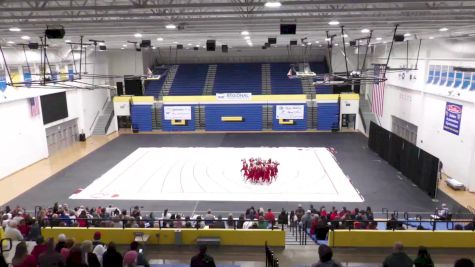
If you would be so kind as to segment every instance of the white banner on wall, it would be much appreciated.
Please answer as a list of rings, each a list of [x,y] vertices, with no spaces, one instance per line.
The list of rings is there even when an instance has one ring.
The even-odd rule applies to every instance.
[[[114,111],[116,116],[130,116],[130,103],[128,102],[114,102]]]
[[[276,119],[304,119],[304,105],[277,105],[276,108]]]
[[[250,101],[252,98],[252,93],[217,93],[216,96],[216,100],[221,101]]]
[[[164,109],[164,114],[165,120],[191,120],[191,106],[165,106]]]

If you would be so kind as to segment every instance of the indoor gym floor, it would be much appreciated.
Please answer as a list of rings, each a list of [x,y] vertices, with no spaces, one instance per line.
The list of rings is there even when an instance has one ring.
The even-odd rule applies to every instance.
[[[225,215],[229,212],[240,213],[250,206],[270,208],[277,212],[282,208],[289,210],[294,209],[300,202],[306,209],[311,203],[316,206],[325,205],[327,209],[334,205],[339,208],[343,206],[350,208],[371,206],[376,213],[384,208],[394,211],[432,212],[441,202],[445,202],[451,207],[453,212],[465,212],[466,210],[442,192],[438,191],[439,203],[435,202],[392,167],[367,147],[367,139],[364,135],[356,133],[207,133],[203,134],[123,134],[34,187],[8,202],[12,206],[19,205],[33,210],[34,205],[49,206],[54,202],[67,203],[72,206],[83,204],[87,206],[112,205],[127,209],[135,205],[143,206],[145,210],[154,211],[161,211],[166,208],[173,211],[179,211],[187,214],[192,213],[203,213],[209,208],[218,213]],[[257,147],[333,147],[336,151],[335,157],[342,171],[351,178],[352,184],[363,196],[364,202],[336,202],[284,201],[258,201],[258,198],[247,201],[218,201],[150,200],[114,200],[68,199],[79,188],[85,188],[97,178],[104,174],[137,149],[147,147],[174,147],[183,148],[202,147],[206,148],[233,147],[244,147],[248,148]],[[157,194],[161,191],[157,187]]]

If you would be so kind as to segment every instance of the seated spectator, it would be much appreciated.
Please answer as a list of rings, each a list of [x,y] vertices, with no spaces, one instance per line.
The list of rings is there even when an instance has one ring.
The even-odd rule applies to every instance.
[[[23,240],[23,236],[21,233],[18,229],[18,225],[17,221],[13,219],[14,220],[9,220],[7,226],[3,235],[3,238],[9,238],[13,241],[21,241]]]
[[[103,255],[103,259],[102,266],[105,267],[111,267],[122,266],[123,259],[121,254],[117,251],[116,246],[114,242],[110,242],[107,248],[107,250]]]
[[[237,229],[243,229],[245,222],[245,215],[243,214],[241,214],[238,219],[237,225]]]
[[[226,227],[229,229],[233,229],[235,227],[235,223],[232,213],[229,213],[226,223]]]
[[[100,267],[100,263],[97,257],[93,252],[93,246],[92,241],[88,240],[84,240],[86,241],[83,241],[81,247],[83,256],[85,261],[84,263],[88,265],[90,267]]]
[[[181,215],[176,215],[175,222],[174,220],[173,227],[176,228],[183,228],[184,225],[182,220]]]
[[[98,231],[96,231],[93,236],[93,242],[92,240],[93,248],[94,248],[98,245],[104,245],[103,241],[102,243],[101,240],[101,233]]]
[[[203,221],[201,216],[198,216],[196,217],[195,228],[198,229],[204,228],[205,225]]]
[[[390,220],[387,221],[386,226],[386,230],[390,230],[397,229],[398,227],[398,223],[397,219],[396,219],[394,214],[391,214],[391,216]]]
[[[414,261],[414,263],[415,267],[434,267],[434,264],[428,251],[426,248],[421,246],[418,251],[418,253],[417,257]]]
[[[12,260],[12,266],[15,267],[37,267],[37,263],[35,258],[33,255],[29,255],[28,252],[26,242],[22,241],[17,244],[16,249],[14,256]]]
[[[69,255],[70,251],[74,244],[74,241],[71,239],[67,239],[65,243],[65,246],[60,250],[60,254],[62,255],[64,259],[67,259]]]
[[[130,250],[125,253],[123,257],[123,266],[129,267],[133,267],[137,265],[141,265],[146,267],[150,267],[149,263],[148,262],[144,256],[143,253],[139,253],[139,243],[135,241],[130,244]]]
[[[211,210],[208,210],[207,213],[204,218],[205,225],[209,225],[213,224],[214,220],[216,219],[214,215],[212,214]]]
[[[459,259],[454,263],[454,267],[474,267],[474,265],[473,261],[467,258],[463,258]]]
[[[373,221],[374,219],[374,215],[370,206],[367,206],[366,210],[366,214],[367,218],[369,221]]]
[[[41,236],[37,238],[35,247],[33,249],[31,253],[31,255],[33,255],[38,262],[39,255],[43,253],[47,250],[47,245],[44,241],[44,238]]]
[[[274,225],[275,223],[275,216],[270,208],[269,208],[267,212],[264,216],[264,218],[270,225]]]
[[[211,225],[209,226],[212,228],[216,228],[223,229],[225,228],[225,224],[223,220],[221,215],[218,215],[218,217],[216,221]]]
[[[471,222],[464,226],[464,230],[471,230],[471,231],[475,230],[475,217],[473,217]]]
[[[207,249],[208,248],[204,245],[201,245],[199,249],[199,253],[197,255],[193,256],[191,260],[190,267],[216,267],[214,260],[211,256],[206,253]]]
[[[56,244],[55,251],[60,253],[62,248],[66,247],[65,246],[66,241],[66,237],[65,234],[59,234],[58,237],[58,243]]]
[[[268,229],[269,225],[269,223],[265,220],[263,216],[260,216],[258,220],[258,229]]]
[[[185,228],[192,228],[192,225],[191,220],[189,216],[186,216],[185,219]]]
[[[319,260],[318,262],[311,265],[311,267],[340,267],[342,266],[338,263],[332,260],[333,254],[331,248],[326,245],[323,244],[318,247]]]
[[[27,224],[25,219],[24,218],[20,218],[22,219],[19,219],[18,229],[24,238],[28,236],[30,230],[30,226],[28,225]]]
[[[394,245],[393,250],[394,250],[392,254],[387,257],[386,258],[383,263],[383,267],[411,267],[413,266],[413,262],[409,256],[404,252],[404,248],[402,243],[397,241]]]
[[[39,255],[38,262],[39,267],[46,267],[61,266],[65,266],[65,261],[63,257],[60,253],[56,252],[55,249],[54,241],[51,237],[47,242],[47,250],[43,253]]]
[[[285,211],[283,207],[282,210],[278,217],[278,223],[282,225],[288,225],[288,215],[286,211]]]

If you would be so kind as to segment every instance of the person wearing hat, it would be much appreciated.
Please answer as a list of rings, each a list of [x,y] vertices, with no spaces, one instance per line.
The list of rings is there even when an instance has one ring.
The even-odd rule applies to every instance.
[[[93,236],[93,247],[94,249],[97,245],[101,245],[104,246],[104,244],[105,243],[101,242],[101,233],[98,231],[96,231]]]
[[[201,245],[199,248],[199,252],[197,255],[193,256],[191,260],[190,267],[216,267],[213,257],[212,257],[206,253],[207,249],[207,246],[205,245]]]
[[[332,260],[333,254],[332,249],[326,245],[323,244],[319,246],[318,250],[319,260],[318,262],[311,265],[311,267],[342,267],[340,264]]]

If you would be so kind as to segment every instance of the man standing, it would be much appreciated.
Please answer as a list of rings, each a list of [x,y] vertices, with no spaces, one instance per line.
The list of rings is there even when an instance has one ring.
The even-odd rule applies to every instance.
[[[413,266],[413,262],[411,258],[404,252],[404,248],[402,243],[400,242],[396,242],[393,247],[394,251],[392,254],[387,257],[386,258],[383,263],[383,267],[411,267]]]
[[[207,249],[206,245],[201,245],[199,248],[199,253],[193,257],[192,256],[190,267],[216,267],[215,263],[213,258],[207,254],[206,253]]]

